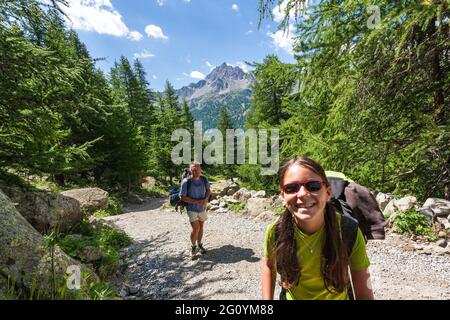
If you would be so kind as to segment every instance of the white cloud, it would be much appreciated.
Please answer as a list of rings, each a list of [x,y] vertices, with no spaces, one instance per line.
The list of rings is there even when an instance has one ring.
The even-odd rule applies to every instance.
[[[142,35],[136,31],[130,31],[124,22],[121,15],[113,6],[109,0],[68,0],[68,7],[61,5],[60,8],[66,14],[68,18],[67,22],[70,27],[76,30],[92,31],[93,32],[120,37],[126,37],[134,41],[138,41],[142,39]]]
[[[152,77],[155,81],[157,78],[157,76],[156,75],[152,75]]]
[[[249,35],[253,33],[253,30],[248,30],[245,34],[245,35]]]
[[[198,79],[204,79],[205,77],[206,76],[202,73],[198,71],[192,71],[190,75],[191,78]]]
[[[143,50],[143,51],[139,53],[135,53],[134,56],[135,59],[147,59],[155,56],[155,55],[147,51],[148,50]]]
[[[134,41],[138,41],[142,40],[143,36],[142,34],[136,31],[132,31],[128,34],[128,38]]]
[[[165,1],[166,0],[157,0],[157,2],[159,6],[163,6]]]
[[[145,31],[148,36],[157,39],[163,39],[167,40],[168,38],[163,32],[161,28],[159,26],[153,25],[148,25],[145,27]]]
[[[251,21],[250,20],[249,25],[253,26],[253,22]]]
[[[191,0],[184,0],[184,2],[189,3],[190,3]]]
[[[183,72],[182,74],[187,77],[189,77],[189,75],[187,73]]]
[[[268,32],[267,35],[272,38],[272,42],[276,49],[277,50],[281,49],[292,55],[293,55],[293,47],[295,42],[295,38],[293,34],[292,29],[295,27],[291,24],[287,27],[286,31],[280,30],[279,30],[274,33]]]
[[[122,20],[122,17],[118,11],[114,9],[113,5],[111,4],[110,0],[68,0],[69,7],[61,6],[61,9],[66,13],[69,18],[68,24],[74,29],[78,30],[93,31],[101,34],[105,34],[122,37],[129,34],[129,29]]]
[[[239,6],[237,4],[233,4],[232,6],[232,10],[236,12],[240,11],[239,10]]]
[[[244,72],[249,72],[250,70],[248,65],[241,61],[237,61],[239,62],[236,62],[236,65],[241,68]]]

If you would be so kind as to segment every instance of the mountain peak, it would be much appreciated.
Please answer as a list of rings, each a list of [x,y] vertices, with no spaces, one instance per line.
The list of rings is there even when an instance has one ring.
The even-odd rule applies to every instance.
[[[214,94],[218,95],[233,91],[238,91],[248,89],[251,85],[253,81],[253,78],[245,73],[240,67],[229,65],[225,62],[214,68],[206,77],[206,78],[196,83],[192,83],[176,91],[179,96],[183,99],[189,100],[209,94]]]

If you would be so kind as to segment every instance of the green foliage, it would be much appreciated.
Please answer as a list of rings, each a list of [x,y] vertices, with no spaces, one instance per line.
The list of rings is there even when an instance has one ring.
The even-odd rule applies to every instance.
[[[119,270],[119,250],[127,246],[131,243],[131,239],[123,232],[101,223],[90,223],[87,221],[83,221],[78,227],[73,230],[73,233],[62,237],[58,242],[58,244],[65,253],[82,261],[85,259],[80,255],[86,246],[92,246],[101,250],[106,256],[99,261],[94,261],[93,266],[101,278],[105,279]]]
[[[154,198],[158,198],[167,196],[169,194],[169,190],[166,189],[168,188],[164,188],[159,186],[153,186],[155,187],[147,188],[140,188],[137,192],[140,194],[148,196]]]
[[[400,195],[415,194],[421,200],[431,196],[449,198],[450,182],[448,167],[450,158],[448,113],[450,60],[445,57],[450,47],[449,24],[444,22],[450,19],[447,2],[428,2],[379,0],[375,1],[327,0],[308,5],[308,15],[299,9],[305,0],[286,0],[286,19],[281,23],[280,28],[288,27],[289,14],[297,15],[295,56],[297,61],[295,68],[288,72],[289,65],[276,67],[279,63],[267,63],[274,57],[268,57],[260,66],[262,73],[256,73],[256,83],[262,87],[255,86],[254,106],[248,116],[248,125],[254,125],[266,120],[272,125],[277,125],[279,119],[281,159],[289,158],[300,155],[310,156],[319,162],[328,170],[339,171],[374,190],[388,190]],[[263,88],[276,84],[288,86],[293,84],[291,76],[299,83],[292,92],[281,92],[276,103],[266,104],[269,94],[258,96],[258,90],[263,93]],[[370,29],[367,23],[370,17],[369,4],[380,7],[381,19],[379,27]],[[259,0],[259,9],[262,19],[270,15],[277,1]],[[276,110],[281,110],[281,117],[276,118]]]
[[[396,218],[394,225],[400,232],[405,233],[409,235],[426,235],[431,236],[432,228],[430,225],[431,218],[424,215],[418,212],[414,209],[410,209],[410,210],[400,213]]]
[[[232,203],[228,204],[228,208],[233,211],[233,212],[238,213],[245,209],[245,203],[240,202],[238,203]]]

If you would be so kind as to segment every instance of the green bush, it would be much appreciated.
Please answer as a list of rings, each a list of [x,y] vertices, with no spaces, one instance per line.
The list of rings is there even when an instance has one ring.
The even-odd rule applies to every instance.
[[[244,203],[238,202],[240,203],[233,203],[228,205],[229,209],[232,210],[232,211],[237,213],[243,210],[244,208],[245,210],[245,203]]]
[[[97,210],[92,214],[96,217],[101,217],[117,215],[122,213],[123,211],[123,203],[121,197],[118,195],[112,195],[108,197],[108,205],[107,209],[101,209]]]
[[[432,228],[430,224],[431,218],[424,215],[418,212],[414,209],[410,209],[410,210],[400,213],[395,220],[394,225],[401,233],[405,233],[409,235],[421,235],[432,236]]]
[[[66,254],[82,261],[84,260],[80,255],[84,248],[88,246],[98,247],[105,255],[105,257],[98,261],[94,261],[93,264],[95,270],[102,280],[113,274],[119,270],[119,250],[131,244],[131,240],[125,233],[121,231],[100,223],[90,223],[84,220],[78,227],[74,229],[72,234],[67,235],[58,240],[58,244]]]

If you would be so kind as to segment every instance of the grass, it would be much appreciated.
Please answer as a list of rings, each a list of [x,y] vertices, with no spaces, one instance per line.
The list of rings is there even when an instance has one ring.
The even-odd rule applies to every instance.
[[[238,213],[245,209],[245,203],[240,202],[238,203],[232,203],[228,205],[228,208],[233,211],[233,212]]]
[[[123,211],[123,201],[119,194],[113,194],[108,197],[108,208],[106,209],[101,209],[97,210],[92,214],[96,217],[101,217],[117,215],[122,213]]]
[[[155,186],[151,188],[141,188],[136,191],[136,193],[144,195],[149,197],[156,198],[164,197],[168,195],[169,194],[169,190],[166,188],[159,186]]]
[[[85,219],[79,226],[74,229],[72,234],[67,235],[58,240],[58,244],[64,252],[70,256],[86,263],[81,255],[84,248],[88,246],[96,247],[103,252],[104,256],[101,260],[92,262],[94,269],[101,279],[105,279],[110,276],[119,271],[119,250],[131,244],[131,239],[123,232],[98,222],[90,223]]]

